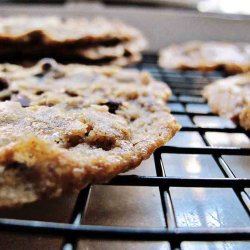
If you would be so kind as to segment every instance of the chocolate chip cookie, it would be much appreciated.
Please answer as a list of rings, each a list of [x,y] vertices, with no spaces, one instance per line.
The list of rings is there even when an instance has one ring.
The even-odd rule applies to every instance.
[[[177,45],[172,45],[162,50],[159,55],[159,60],[158,62],[161,67],[168,69],[193,70],[207,71],[218,70],[223,70],[230,74],[241,73],[245,72],[250,71],[250,44],[244,43],[215,42],[208,42],[195,41]]]
[[[34,60],[46,57],[51,57],[65,60],[76,60],[88,64],[106,64],[127,65],[138,61],[141,57],[140,53],[147,47],[147,42],[139,30],[116,20],[108,20],[104,18],[95,18],[91,20],[79,18],[40,17],[17,16],[15,17],[4,17],[0,18],[0,53],[1,61],[26,60]]]
[[[42,199],[56,197],[67,191],[79,190],[89,184],[106,182],[116,175],[137,166],[151,155],[155,149],[163,145],[174,136],[180,127],[173,116],[169,112],[165,104],[171,93],[166,84],[156,81],[148,73],[111,67],[91,67],[73,64],[69,65],[61,65],[52,60],[43,60],[33,67],[29,68],[14,65],[6,64],[0,66],[0,126],[0,160],[1,164],[0,183],[0,207],[7,207],[16,206]]]
[[[212,111],[222,116],[230,118],[237,122],[239,122],[241,126],[247,130],[250,130],[250,73],[246,73],[219,80],[205,87],[204,92],[204,96],[208,101],[209,106],[210,106]]]
[[[109,101],[110,99],[114,99],[119,102],[127,102],[135,104],[143,102],[147,99],[164,104],[171,95],[171,91],[167,85],[160,82],[151,77],[148,73],[134,70],[125,69],[121,69],[117,67],[91,67],[74,64],[66,65],[59,64],[51,59],[44,59],[34,66],[29,68],[25,68],[21,66],[6,64],[0,65],[0,100],[6,100],[19,101],[23,106],[36,105],[43,105],[52,106],[59,103],[67,103],[71,105],[78,105],[87,106],[91,104],[102,104]]]

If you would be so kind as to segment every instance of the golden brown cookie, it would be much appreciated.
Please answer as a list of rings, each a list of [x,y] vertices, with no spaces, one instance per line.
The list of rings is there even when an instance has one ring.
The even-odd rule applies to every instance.
[[[79,65],[61,65],[52,60],[44,60],[30,68],[6,64],[0,66],[0,130],[0,161],[1,165],[0,180],[0,207],[6,207],[17,206],[44,198],[56,197],[67,191],[79,190],[89,184],[106,182],[116,175],[137,166],[151,155],[155,149],[165,144],[180,128],[174,117],[170,114],[165,104],[171,93],[166,84],[157,81],[148,74],[114,67],[90,67]],[[8,99],[12,101],[4,101]]]
[[[46,57],[52,57],[61,59],[78,60],[84,63],[93,64],[112,64],[125,65],[137,62],[140,58],[140,54],[147,46],[147,42],[141,33],[136,29],[117,20],[109,20],[102,18],[97,18],[90,20],[83,18],[70,18],[48,17],[36,17],[18,16],[16,17],[4,17],[0,18],[0,52],[1,60],[22,59],[29,60]],[[119,60],[121,58],[124,60]]]
[[[212,111],[218,114],[232,119],[239,122],[241,126],[245,128],[246,130],[250,130],[250,73],[244,73],[246,74],[241,74],[216,81],[210,85],[206,86],[204,90],[204,96],[208,101],[209,106],[210,106]]]
[[[154,79],[147,72],[140,72],[135,70],[123,69],[116,67],[91,67],[75,64],[63,65],[58,63],[51,59],[44,59],[34,66],[30,68],[25,68],[21,66],[6,64],[0,65],[0,100],[10,100],[22,102],[23,106],[38,105],[43,105],[52,106],[59,103],[80,104],[87,107],[90,104],[101,104],[113,99],[119,102],[128,101],[131,103],[138,103],[150,98],[154,101],[165,104],[171,94],[169,87],[165,84]]]
[[[215,42],[208,42],[194,41],[176,45],[172,45],[162,50],[159,55],[159,60],[158,62],[161,67],[168,69],[193,70],[209,71],[214,70],[224,70],[229,73],[239,73],[246,72],[250,70],[250,44],[244,43]]]

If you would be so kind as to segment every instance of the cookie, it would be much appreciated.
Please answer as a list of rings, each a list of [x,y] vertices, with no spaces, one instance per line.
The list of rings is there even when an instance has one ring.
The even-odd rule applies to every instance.
[[[26,203],[33,202],[39,199],[56,197],[68,191],[79,190],[89,184],[106,182],[119,173],[126,171],[139,165],[141,161],[149,157],[156,148],[162,145],[174,135],[179,128],[175,120],[166,110],[162,109],[137,118],[137,120],[129,123],[123,117],[108,112],[107,106],[66,110],[59,107],[34,107],[22,108],[18,102],[1,102],[0,107],[1,118],[0,125],[1,133],[0,160],[1,164],[0,185],[0,207],[7,207],[17,206]]]
[[[0,102],[0,161],[1,165],[0,180],[0,207],[12,207],[42,199],[57,197],[64,193],[79,190],[89,184],[106,182],[118,174],[136,167],[151,155],[155,149],[163,145],[174,136],[180,127],[173,116],[169,112],[165,104],[171,93],[166,84],[157,81],[146,73],[114,67],[90,67],[79,65],[61,65],[52,60],[43,60],[33,67],[29,68],[6,64],[0,66],[0,94],[2,102]],[[12,101],[3,101],[8,99]]]
[[[204,92],[204,96],[208,101],[209,106],[211,107],[212,112],[216,113],[222,116],[227,117],[234,120],[239,122],[241,126],[247,130],[250,130],[250,73],[246,73],[219,80],[205,87]]]
[[[218,70],[223,70],[230,74],[241,73],[246,72],[250,70],[250,44],[244,43],[215,42],[208,42],[195,41],[177,45],[172,45],[162,50],[159,55],[159,60],[158,62],[161,67],[168,69],[193,70],[207,71]]]
[[[116,67],[90,67],[77,64],[62,65],[51,59],[44,59],[34,66],[29,68],[25,68],[21,66],[6,64],[0,65],[0,100],[10,100],[23,102],[23,106],[38,105],[43,105],[52,106],[63,102],[71,105],[78,104],[83,106],[87,106],[91,104],[97,104],[104,103],[112,99],[121,102],[127,101],[131,103],[137,103],[149,97],[156,102],[164,104],[170,98],[171,91],[167,85],[154,79],[147,72],[140,72],[135,70],[123,69]]]
[[[239,116],[239,119],[241,126],[247,130],[250,130],[250,104],[248,104],[248,106],[242,110]]]
[[[27,43],[38,42],[46,44],[51,44],[53,45],[62,43],[62,45],[75,43],[75,46],[82,45],[89,46],[94,45],[97,43],[101,45],[115,45],[119,43],[119,41],[128,41],[135,37],[137,37],[141,35],[139,31],[134,28],[116,20],[110,21],[101,17],[90,20],[83,18],[64,18],[48,16],[45,17],[18,16],[14,17],[0,17],[0,35],[1,43],[7,42],[10,43],[17,41],[23,44]]]
[[[6,17],[0,18],[0,53],[1,59],[9,61],[19,59],[36,59],[46,57],[50,57],[73,60],[74,59],[79,60],[84,63],[95,64],[104,64],[108,63],[117,64],[119,58],[130,59],[122,61],[125,65],[134,62],[141,58],[138,56],[133,56],[138,54],[147,47],[147,43],[144,37],[138,30],[119,21],[113,20],[109,20],[102,18],[96,18],[92,20],[88,20],[83,18],[70,18],[64,19],[57,17],[32,17],[18,16],[16,17]]]

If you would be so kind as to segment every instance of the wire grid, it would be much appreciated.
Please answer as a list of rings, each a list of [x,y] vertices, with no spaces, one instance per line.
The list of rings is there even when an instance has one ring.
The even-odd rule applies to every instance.
[[[193,122],[193,117],[199,115],[214,116],[214,114],[207,112],[188,112],[185,105],[192,104],[204,104],[205,102],[201,96],[201,90],[205,84],[218,77],[224,77],[223,73],[215,72],[204,74],[197,72],[180,72],[168,71],[158,68],[156,63],[157,57],[153,54],[146,54],[143,61],[136,67],[140,70],[147,70],[155,77],[168,83],[174,94],[169,103],[180,103],[185,107],[185,111],[177,112],[171,112],[176,115],[187,115],[193,123],[192,126],[182,127],[182,131],[195,131],[199,133],[206,146],[197,148],[193,147],[184,147],[164,146],[155,151],[154,158],[157,177],[126,175],[118,176],[106,185],[133,186],[144,186],[159,187],[160,196],[165,219],[166,227],[162,228],[143,228],[108,226],[103,226],[83,225],[83,219],[87,209],[90,190],[90,187],[84,188],[79,194],[69,223],[42,222],[40,221],[20,220],[0,218],[0,230],[13,232],[23,234],[35,234],[53,236],[60,236],[65,238],[61,248],[65,250],[76,249],[78,239],[83,238],[89,238],[126,240],[169,241],[171,249],[179,249],[182,241],[229,241],[250,240],[250,227],[238,228],[203,228],[178,228],[169,188],[172,187],[192,187],[215,188],[232,188],[243,206],[248,215],[250,215],[250,199],[244,188],[250,187],[250,178],[236,178],[233,172],[222,158],[221,155],[250,155],[250,148],[229,147],[212,147],[204,136],[206,132],[212,132],[243,133],[249,137],[249,134],[240,127],[231,128],[199,127]],[[223,173],[225,178],[179,178],[167,177],[162,162],[162,154],[204,154],[212,156]]]

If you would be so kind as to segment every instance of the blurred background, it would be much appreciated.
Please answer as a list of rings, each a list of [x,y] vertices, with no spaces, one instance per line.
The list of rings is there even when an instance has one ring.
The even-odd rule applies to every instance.
[[[232,14],[239,15],[250,15],[250,0],[0,0],[0,4],[18,4],[16,3],[25,4],[71,4],[78,3],[76,4],[83,3],[94,4],[94,5],[98,4],[117,5],[127,5],[146,6],[158,8],[164,8],[183,9],[191,11],[210,13]]]
[[[88,18],[92,18],[96,16],[103,16],[105,17],[119,19],[141,30],[149,40],[150,47],[150,51],[155,52],[169,44],[183,42],[191,40],[202,40],[207,41],[211,40],[241,42],[250,42],[250,0],[0,0],[0,16],[27,15],[37,16],[42,15],[56,15],[64,17],[81,16]]]

